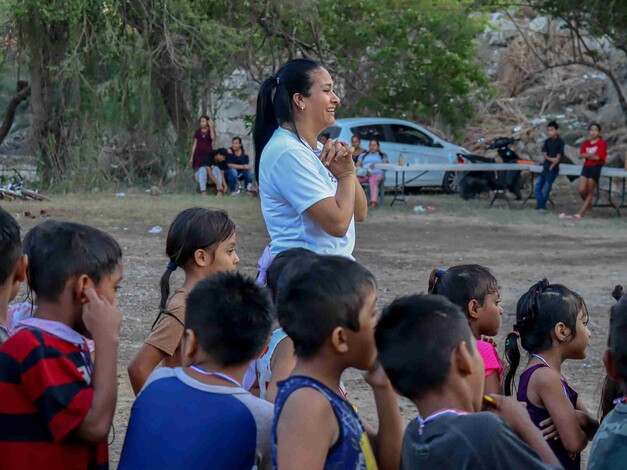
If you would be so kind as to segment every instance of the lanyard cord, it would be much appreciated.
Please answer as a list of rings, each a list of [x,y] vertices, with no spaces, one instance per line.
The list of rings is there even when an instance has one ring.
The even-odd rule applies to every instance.
[[[452,409],[445,409],[437,412],[424,419],[418,415],[417,419],[420,425],[419,434],[422,435],[424,427],[427,423],[434,421],[442,416],[451,414],[460,415],[467,415],[467,412],[460,411]]]
[[[218,372],[210,372],[196,365],[191,365],[190,368],[203,375],[208,376],[214,376],[223,380],[229,382],[234,385],[241,388],[243,386],[237,381],[228,375]]]

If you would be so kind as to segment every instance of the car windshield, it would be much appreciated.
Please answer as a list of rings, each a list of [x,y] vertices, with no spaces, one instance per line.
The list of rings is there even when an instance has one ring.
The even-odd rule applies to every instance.
[[[381,142],[386,141],[384,129],[382,125],[364,125],[366,126],[352,127],[351,130],[352,134],[359,136],[361,140],[368,140],[375,139]]]

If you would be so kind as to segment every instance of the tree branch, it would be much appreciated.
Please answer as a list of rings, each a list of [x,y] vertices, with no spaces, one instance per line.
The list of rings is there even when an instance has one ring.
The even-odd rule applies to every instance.
[[[30,96],[31,90],[30,85],[26,84],[17,94],[13,96],[9,103],[1,126],[0,127],[0,145],[4,141],[10,130],[14,121],[16,111],[18,106]]]

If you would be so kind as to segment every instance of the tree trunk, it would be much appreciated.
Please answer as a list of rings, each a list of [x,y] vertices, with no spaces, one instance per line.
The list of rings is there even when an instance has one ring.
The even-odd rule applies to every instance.
[[[184,79],[185,71],[169,62],[166,56],[157,61],[157,69],[159,90],[163,99],[164,105],[177,134],[178,145],[180,145],[191,139],[191,135],[194,123],[188,101],[186,98],[186,82]]]
[[[16,111],[18,106],[30,96],[31,90],[30,86],[24,82],[20,82],[18,85],[18,92],[10,101],[8,106],[1,126],[0,127],[0,145],[4,141],[10,130],[14,121]]]
[[[53,23],[46,26],[40,21],[36,15],[30,15],[28,19],[23,23],[22,28],[30,58],[31,88],[32,130],[39,154],[43,164],[43,180],[47,182],[58,181],[63,175],[65,168],[65,147],[62,136],[62,122],[63,110],[53,106],[53,96],[56,88],[61,80],[56,71],[65,56],[68,42],[68,35],[67,26],[61,23]]]

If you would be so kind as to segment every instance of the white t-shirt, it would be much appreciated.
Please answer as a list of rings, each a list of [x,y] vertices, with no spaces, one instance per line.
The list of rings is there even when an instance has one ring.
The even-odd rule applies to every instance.
[[[259,181],[262,212],[271,238],[271,251],[274,256],[285,250],[298,247],[308,249],[320,254],[338,255],[352,258],[355,241],[354,216],[345,236],[340,238],[332,236],[323,230],[306,211],[312,206],[323,199],[335,197],[338,183],[336,179],[320,161],[313,149],[306,142],[302,142],[291,132],[278,127],[262,152],[260,163]]]

